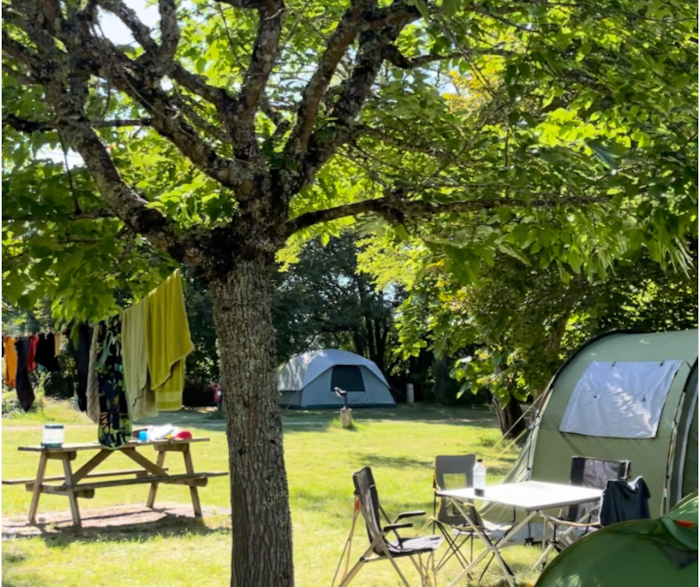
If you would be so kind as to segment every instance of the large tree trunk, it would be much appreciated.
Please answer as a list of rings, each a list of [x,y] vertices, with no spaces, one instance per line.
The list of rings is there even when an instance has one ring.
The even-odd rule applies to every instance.
[[[270,264],[264,260],[244,261],[240,260],[224,281],[210,283],[213,300],[215,325],[218,335],[226,413],[230,471],[232,519],[232,570],[231,587],[289,587],[293,585],[292,532],[288,489],[283,450],[283,435],[279,410],[276,371],[275,334],[271,318]]]
[[[494,393],[492,397],[492,403],[498,418],[501,431],[504,436],[507,432],[509,438],[515,439],[528,427],[523,417],[523,412],[520,404],[515,398],[511,397],[505,406]]]

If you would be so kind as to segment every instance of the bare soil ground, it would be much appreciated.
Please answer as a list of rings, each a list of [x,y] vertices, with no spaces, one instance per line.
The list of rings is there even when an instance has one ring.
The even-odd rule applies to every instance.
[[[92,534],[107,535],[112,539],[120,535],[127,536],[131,534],[147,533],[154,534],[160,533],[164,530],[173,531],[181,531],[203,529],[213,530],[230,526],[230,510],[222,508],[203,507],[204,520],[198,520],[194,518],[191,504],[161,504],[152,510],[143,505],[135,504],[98,509],[81,509],[82,529],[72,527],[70,511],[46,513],[37,515],[37,524],[29,524],[26,515],[2,518],[2,541],[35,536],[41,536],[46,538],[64,536],[84,536]]]

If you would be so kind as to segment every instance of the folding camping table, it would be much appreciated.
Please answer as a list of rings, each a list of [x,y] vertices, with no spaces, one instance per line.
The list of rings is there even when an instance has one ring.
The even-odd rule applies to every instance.
[[[65,444],[59,448],[45,448],[41,446],[18,447],[20,451],[35,452],[41,454],[35,478],[3,480],[4,485],[25,485],[26,491],[33,493],[28,518],[30,523],[36,523],[40,495],[43,493],[68,497],[74,526],[81,527],[78,498],[92,499],[96,489],[139,484],[151,484],[146,507],[153,508],[159,484],[176,484],[189,486],[195,517],[202,518],[202,511],[197,487],[206,487],[209,477],[226,476],[228,472],[195,472],[189,444],[199,442],[208,442],[208,437],[177,440],[131,441],[114,450],[104,449],[97,443]],[[95,468],[112,455],[122,453],[139,465],[139,469],[94,472]],[[179,452],[183,454],[186,472],[182,474],[169,474],[164,466],[167,452]],[[72,463],[80,451],[97,451],[97,453],[76,471],[72,471]],[[63,465],[64,475],[45,477],[48,460],[60,460]],[[152,446],[158,455],[155,464],[138,450]],[[90,480],[99,477],[132,476],[133,478],[95,482]],[[47,481],[64,482],[59,485],[48,484]],[[88,483],[80,483],[85,478]]]
[[[472,530],[484,543],[485,548],[462,572],[449,586],[455,586],[480,563],[491,552],[501,567],[508,585],[515,587],[515,575],[500,554],[500,549],[526,524],[546,510],[578,505],[600,500],[602,495],[602,490],[575,486],[534,481],[487,486],[483,495],[477,496],[473,488],[438,491],[437,496],[449,499],[464,518]],[[515,524],[497,541],[491,542],[470,515],[470,508],[464,508],[462,504],[471,503],[476,500],[502,505],[524,510],[526,514],[524,518]]]

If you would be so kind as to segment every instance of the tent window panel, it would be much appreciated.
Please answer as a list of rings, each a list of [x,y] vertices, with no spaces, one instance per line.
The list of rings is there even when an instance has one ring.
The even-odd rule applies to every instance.
[[[592,362],[578,382],[570,399],[559,429],[561,432],[574,433],[590,436],[622,438],[652,438],[656,436],[662,411],[674,378],[682,362],[677,360],[668,360],[661,362]]]
[[[337,365],[333,367],[331,381],[331,392],[337,387],[345,391],[356,392],[364,392],[366,391],[360,367],[349,365]]]

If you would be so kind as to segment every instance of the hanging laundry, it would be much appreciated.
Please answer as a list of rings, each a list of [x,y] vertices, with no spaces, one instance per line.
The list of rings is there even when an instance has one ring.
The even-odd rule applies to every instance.
[[[39,339],[34,359],[36,363],[46,368],[48,371],[53,372],[60,371],[60,366],[58,363],[55,350],[55,339],[53,333],[44,333],[39,335]]]
[[[29,337],[29,347],[27,359],[27,371],[31,372],[37,369],[38,365],[35,361],[36,350],[38,345],[39,338],[36,334]]]
[[[97,368],[97,353],[99,333],[99,326],[93,328],[89,353],[89,363],[86,393],[86,399],[87,415],[93,422],[98,423],[100,416],[99,390]]]
[[[78,326],[78,338],[77,347],[74,345],[72,335],[68,339],[68,348],[76,364],[77,378],[76,390],[79,409],[84,412],[87,410],[87,393],[91,338],[91,332],[88,324],[82,324]],[[61,335],[57,334],[54,336],[58,337]]]
[[[180,271],[177,270],[160,286],[149,294],[148,299],[146,337],[149,373],[152,387],[155,392],[157,409],[164,411],[176,411],[182,407],[182,397],[185,380],[185,358],[193,349],[185,307]]]
[[[104,448],[113,449],[119,448],[131,439],[132,426],[128,411],[128,401],[124,386],[121,340],[122,328],[121,316],[116,316],[99,325],[99,334],[97,342],[97,375],[98,379],[100,412],[98,427],[98,441]]]
[[[148,367],[146,337],[146,331],[148,303],[145,299],[124,311],[122,315],[122,345],[125,387],[129,401],[130,413],[133,421],[148,417],[154,417],[158,415],[155,392],[150,386],[148,380]]]
[[[17,357],[16,386],[16,390],[19,402],[21,406],[25,411],[29,411],[34,401],[35,397],[29,375],[28,366],[28,360],[30,345],[30,337],[21,337],[16,341],[15,346]]]
[[[18,359],[15,345],[16,339],[7,335],[3,340],[3,345],[5,364],[5,370],[3,375],[4,381],[8,386],[14,388],[15,386]]]

